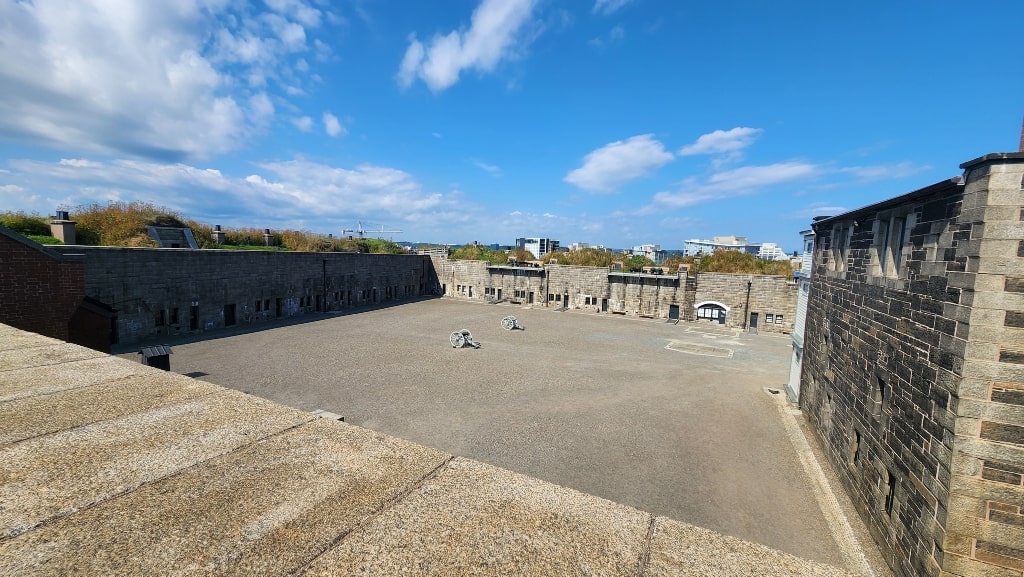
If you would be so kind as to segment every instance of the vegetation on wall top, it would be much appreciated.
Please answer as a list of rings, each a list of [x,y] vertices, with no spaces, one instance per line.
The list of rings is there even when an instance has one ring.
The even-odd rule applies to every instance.
[[[95,204],[79,206],[69,211],[71,220],[76,222],[76,242],[83,245],[131,247],[157,247],[157,242],[150,237],[147,230],[148,226],[187,228],[191,229],[199,247],[205,249],[266,250],[281,250],[307,252],[348,252],[400,254],[406,252],[402,247],[390,241],[370,238],[335,238],[307,231],[285,230],[271,232],[272,246],[267,247],[263,229],[247,228],[224,228],[225,242],[219,245],[214,241],[213,227],[184,217],[175,211],[146,202],[112,202],[105,205]],[[0,213],[0,224],[43,244],[58,244],[58,240],[52,237],[47,217],[22,213]]]

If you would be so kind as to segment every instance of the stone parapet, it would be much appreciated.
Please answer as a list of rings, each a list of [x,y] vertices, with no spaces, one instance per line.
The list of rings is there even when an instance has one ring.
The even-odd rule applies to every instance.
[[[73,345],[0,325],[0,575],[150,575],[176,573],[194,575],[511,575],[731,576],[740,575],[850,577],[845,571],[444,452]]]

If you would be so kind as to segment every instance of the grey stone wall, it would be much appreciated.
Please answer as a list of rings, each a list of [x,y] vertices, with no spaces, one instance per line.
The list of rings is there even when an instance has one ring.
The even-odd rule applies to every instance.
[[[790,332],[795,319],[797,286],[786,277],[705,273],[695,276],[611,272],[604,268],[551,264],[539,269],[490,266],[486,262],[449,260],[442,257],[431,257],[446,296],[484,301],[497,299],[499,288],[501,299],[527,303],[531,292],[534,296],[533,304],[639,317],[668,319],[676,306],[681,320],[696,321],[695,305],[703,300],[727,303],[734,311],[727,318],[727,327],[745,327],[743,313],[747,295],[747,280],[751,281],[749,311],[759,314],[759,330],[770,332]],[[782,318],[781,322],[767,323],[769,313],[773,319]]]
[[[691,308],[706,302],[717,302],[729,307],[725,326],[744,328],[749,327],[752,314],[757,314],[757,328],[759,332],[790,333],[795,322],[798,291],[797,284],[787,277],[720,273],[698,273],[696,277],[696,290]]]
[[[1024,568],[1024,394],[1024,337],[1017,321],[1024,313],[1024,228],[1021,224],[1024,157],[968,164],[967,185],[945,181],[907,195],[815,224],[816,237],[814,271],[807,315],[800,403],[859,512],[898,575],[1021,576]]]
[[[959,368],[962,375],[948,409],[955,417],[949,500],[942,551],[942,570],[958,575],[1021,575],[1024,571],[1024,377],[1024,167],[1024,153],[1015,158],[984,160],[966,165],[968,172],[954,250],[948,252],[957,266],[949,273],[943,315],[948,330],[956,323],[955,335],[943,335],[941,344],[951,351],[946,358],[940,358],[940,365],[952,364],[953,372]],[[956,366],[962,350],[963,367]],[[921,233],[934,235],[935,229]]]
[[[86,294],[117,309],[117,335],[119,343],[131,343],[160,336],[214,330],[263,322],[272,319],[393,302],[435,293],[437,279],[428,257],[416,255],[376,255],[337,253],[297,253],[289,252],[126,248],[67,246],[57,248],[60,252],[84,255]]]

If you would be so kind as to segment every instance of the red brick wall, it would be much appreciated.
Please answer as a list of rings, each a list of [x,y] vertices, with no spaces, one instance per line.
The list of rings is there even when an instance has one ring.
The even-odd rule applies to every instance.
[[[67,341],[69,320],[84,297],[84,263],[62,259],[44,251],[27,240],[23,241],[12,233],[0,230],[0,323]]]

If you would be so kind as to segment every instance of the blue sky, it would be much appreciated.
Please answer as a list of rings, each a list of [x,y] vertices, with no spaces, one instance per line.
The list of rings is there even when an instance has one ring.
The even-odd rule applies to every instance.
[[[403,231],[384,236],[415,242],[510,244],[521,235],[621,248],[651,242],[676,250],[687,239],[735,234],[795,250],[811,217],[863,206],[959,175],[958,164],[984,154],[1017,150],[1024,111],[1024,64],[1019,56],[1024,1],[998,0],[975,4],[945,0],[833,2],[806,1],[502,0],[375,1],[279,0],[246,3],[229,0],[0,0],[0,209],[52,214],[55,209],[111,200],[148,200],[210,224],[335,232],[358,227]]]

